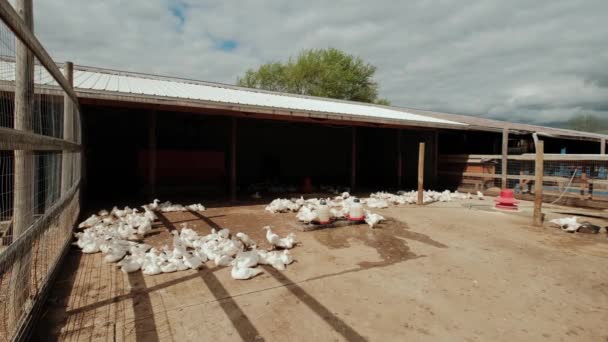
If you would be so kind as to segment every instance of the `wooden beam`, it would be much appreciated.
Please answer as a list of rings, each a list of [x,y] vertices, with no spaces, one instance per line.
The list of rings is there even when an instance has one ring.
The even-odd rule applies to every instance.
[[[32,150],[14,150],[14,179],[13,202],[13,240],[24,234],[33,222],[33,205],[35,180],[34,157]],[[32,133],[32,113],[34,106],[34,60],[33,55],[28,48],[19,39],[15,39],[15,52],[16,56],[15,69],[15,97],[14,128],[21,133]],[[25,312],[25,304],[30,295],[29,291],[30,275],[30,259],[25,257],[32,244],[24,244],[19,251],[24,254],[13,261],[12,267],[5,271],[12,275],[9,279],[9,301],[7,318],[9,331],[19,325]],[[15,6],[21,18],[15,13],[14,18],[29,32],[33,27],[33,11],[32,0],[17,0]],[[0,1],[0,13],[3,6],[10,6],[9,2]]]
[[[29,49],[30,53],[36,56],[38,60],[58,83],[62,87],[78,106],[78,98],[75,93],[69,85],[67,80],[64,78],[56,64],[33,33],[33,16],[28,17],[28,14],[22,9],[30,10],[26,7],[31,6],[32,0],[18,0],[14,9],[8,1],[2,0],[0,3],[0,17],[4,23],[17,35],[16,44],[22,45],[26,50]],[[22,1],[26,6],[20,5]]]
[[[534,203],[533,224],[536,226],[542,226],[543,224],[542,204],[543,194],[543,187],[544,165],[544,142],[539,140],[536,144],[536,150],[535,173],[535,199]]]
[[[508,156],[508,148],[509,134],[509,130],[508,128],[504,128],[502,135],[502,151],[501,149],[502,155],[502,164],[501,170],[502,168],[502,179],[501,186],[502,184],[502,189],[506,189],[507,188],[507,184]]]
[[[424,180],[424,173],[425,151],[425,143],[421,142],[419,145],[419,152],[418,175],[418,205],[422,205],[423,204]]]
[[[34,62],[33,55],[20,40],[16,38],[15,93],[15,104],[14,127],[16,131],[32,133],[32,115],[34,99],[34,84],[33,80]],[[18,236],[30,226],[33,216],[32,205],[34,180],[33,159],[32,151],[16,150],[15,155],[13,226],[13,238]],[[15,5],[22,17],[24,25],[31,29],[33,23],[32,8],[32,0],[19,0]]]
[[[72,99],[65,93],[63,101],[64,108],[63,119],[63,139],[67,141],[73,141],[74,131],[73,133],[74,125],[74,117],[75,113]],[[72,165],[74,161],[73,155],[71,154],[69,150],[62,150],[62,157],[61,180],[61,194],[65,194],[70,189],[73,178],[72,172],[73,168]],[[73,86],[73,62],[66,62],[64,69],[65,76],[70,86]]]
[[[0,143],[1,149],[8,150],[30,150],[53,151],[69,150],[70,151],[79,151],[83,148],[79,144],[65,141],[65,140],[42,135],[33,133],[30,131],[19,131],[9,128],[0,127]]]
[[[148,178],[147,191],[149,196],[154,197],[156,196],[157,174],[157,112],[153,110],[148,113]]]
[[[398,129],[397,132],[397,184],[398,190],[401,190],[402,185],[403,167],[402,141],[402,130]]]
[[[601,155],[605,155],[606,153],[606,144],[607,142],[605,138],[602,138],[600,142],[600,153]]]
[[[356,188],[356,180],[357,158],[357,128],[352,126],[351,131],[351,185],[350,187],[351,193],[354,193]]]
[[[237,200],[237,162],[236,160],[237,156],[237,119],[233,117],[231,121],[231,136],[230,171],[230,196],[232,202]]]

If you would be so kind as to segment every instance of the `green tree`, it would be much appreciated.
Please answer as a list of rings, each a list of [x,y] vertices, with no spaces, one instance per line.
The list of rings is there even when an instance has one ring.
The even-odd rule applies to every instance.
[[[262,65],[256,70],[248,69],[243,76],[237,79],[237,85],[247,87],[298,94],[388,105],[391,103],[386,99],[378,98],[378,85],[373,79],[376,70],[375,66],[365,62],[360,58],[333,48],[327,49],[314,49],[302,51],[296,58],[291,58],[285,63],[273,62]]]

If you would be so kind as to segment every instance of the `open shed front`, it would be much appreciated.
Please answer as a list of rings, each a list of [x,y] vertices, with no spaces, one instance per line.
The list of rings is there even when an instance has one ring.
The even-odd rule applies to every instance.
[[[290,192],[301,192],[307,180],[317,189],[323,185],[351,188],[354,184],[356,191],[410,189],[416,188],[418,168],[418,142],[426,142],[425,178],[429,184],[434,183],[436,174],[436,131],[431,129],[403,129],[319,122],[289,121],[259,118],[236,117],[224,112],[218,114],[212,110],[194,113],[168,110],[85,104],[83,108],[86,160],[87,198],[94,201],[114,202],[142,200],[154,196],[166,198],[193,197],[228,199],[231,193],[232,167],[234,153],[236,193],[238,197],[248,196],[259,189],[263,192],[273,187]]]

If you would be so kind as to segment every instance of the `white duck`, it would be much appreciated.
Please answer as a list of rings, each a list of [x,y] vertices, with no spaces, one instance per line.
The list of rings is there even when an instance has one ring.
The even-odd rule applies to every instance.
[[[370,211],[366,211],[365,222],[372,228],[379,222],[385,220],[385,219],[383,216],[373,213],[368,212]]]
[[[236,266],[234,266],[231,271],[231,275],[233,279],[242,280],[244,280],[252,278],[263,272],[261,269],[253,268],[249,268],[245,267],[241,268]]]
[[[141,269],[142,265],[137,259],[131,256],[127,256],[117,264],[121,267],[121,271],[125,273],[131,273],[137,271]]]
[[[276,246],[285,249],[292,249],[296,241],[294,233],[290,233],[284,238],[280,238]]]
[[[250,238],[247,234],[240,232],[239,231],[236,235],[236,238],[240,240],[247,248],[254,248],[257,246],[256,245],[255,241]]]
[[[96,215],[94,214],[92,215],[84,221],[78,225],[78,228],[86,228],[94,226],[101,222],[101,219]]]
[[[215,257],[214,262],[216,266],[222,266],[220,267],[229,266],[233,259],[231,256],[226,255],[220,256],[219,255]]]
[[[218,236],[223,239],[227,239],[229,237],[230,231],[229,229],[225,228],[223,229],[222,229],[218,232],[217,233]]]
[[[263,229],[267,230],[266,234],[266,238],[269,243],[274,247],[275,246],[279,243],[280,239],[279,235],[278,235],[273,232],[272,231],[270,226],[264,226]]]
[[[259,255],[256,250],[252,250],[252,251],[243,252],[239,252],[233,262],[232,262],[235,267],[240,268],[248,268],[256,266],[258,264],[259,256]]]
[[[158,257],[156,253],[157,252],[155,248],[152,248],[146,255],[144,261],[142,265],[142,270],[144,275],[153,275],[160,274],[162,271],[158,263]]]
[[[184,264],[191,269],[195,270],[200,268],[202,266],[203,262],[201,258],[195,255],[186,255],[188,256],[184,256]]]

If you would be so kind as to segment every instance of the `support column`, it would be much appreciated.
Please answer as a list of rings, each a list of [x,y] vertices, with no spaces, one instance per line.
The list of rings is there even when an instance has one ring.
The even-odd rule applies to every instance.
[[[232,117],[231,128],[231,148],[230,159],[231,157],[230,164],[230,197],[233,202],[237,200],[237,169],[236,171],[237,164],[236,160],[237,148],[237,118]]]
[[[352,127],[351,132],[351,184],[350,189],[351,187],[351,193],[354,193],[356,188],[356,179],[357,157],[357,131],[356,127]]]
[[[398,128],[397,133],[397,184],[398,190],[401,190],[402,185],[403,167],[402,145],[402,130]]]
[[[424,174],[425,152],[425,142],[424,144],[423,142],[419,144],[419,153],[418,176],[418,205],[422,205],[423,203],[424,193],[423,195],[424,189]]]
[[[147,194],[151,197],[156,197],[157,173],[157,112],[154,110],[148,113],[148,175]]]
[[[24,231],[28,228],[32,221],[32,211],[33,189],[34,184],[33,155],[32,151],[19,150],[15,151],[14,174],[13,241]],[[32,116],[34,92],[33,75],[34,62],[33,55],[25,45],[18,39],[16,39],[15,90],[15,104],[14,127],[16,130],[32,132]],[[18,0],[16,3],[16,9],[23,19],[26,24],[29,28],[33,28],[32,4],[32,0]]]
[[[533,224],[536,226],[542,226],[543,224],[542,206],[543,190],[544,163],[544,141],[538,141],[536,145],[535,177],[535,197],[533,219]]]
[[[506,189],[508,186],[507,182],[508,158],[508,150],[509,132],[508,128],[504,128],[503,130],[502,137],[502,172],[501,176],[502,184],[502,189]]]
[[[435,187],[439,186],[438,168],[439,168],[438,164],[439,154],[439,131],[436,131],[434,136],[433,153],[433,182],[432,182]]]
[[[14,150],[14,188],[12,225],[13,243],[33,223],[33,190],[35,182],[34,161],[34,153],[30,150]],[[32,116],[34,93],[34,58],[32,53],[19,39],[15,39],[15,98],[14,129],[29,132],[33,131],[32,122]],[[30,255],[27,251],[31,247],[23,244],[24,254],[17,258],[10,269],[9,298],[7,321],[9,329],[16,328],[24,310],[26,301],[29,296],[30,270]],[[14,7],[25,23],[27,27],[33,30],[33,13],[32,0],[17,0]]]
[[[602,138],[600,142],[601,145],[600,150],[600,154],[605,155],[606,153],[606,142],[607,142],[605,138]]]
[[[69,141],[73,141],[74,135],[73,128],[74,130],[74,108],[72,100],[66,92],[63,101],[64,108],[63,119],[63,138]],[[62,153],[61,182],[61,195],[65,194],[70,188],[73,182],[73,177],[72,173],[73,169],[73,155],[68,151],[64,150]],[[73,87],[73,62],[66,62],[64,66],[64,74],[70,86]]]

